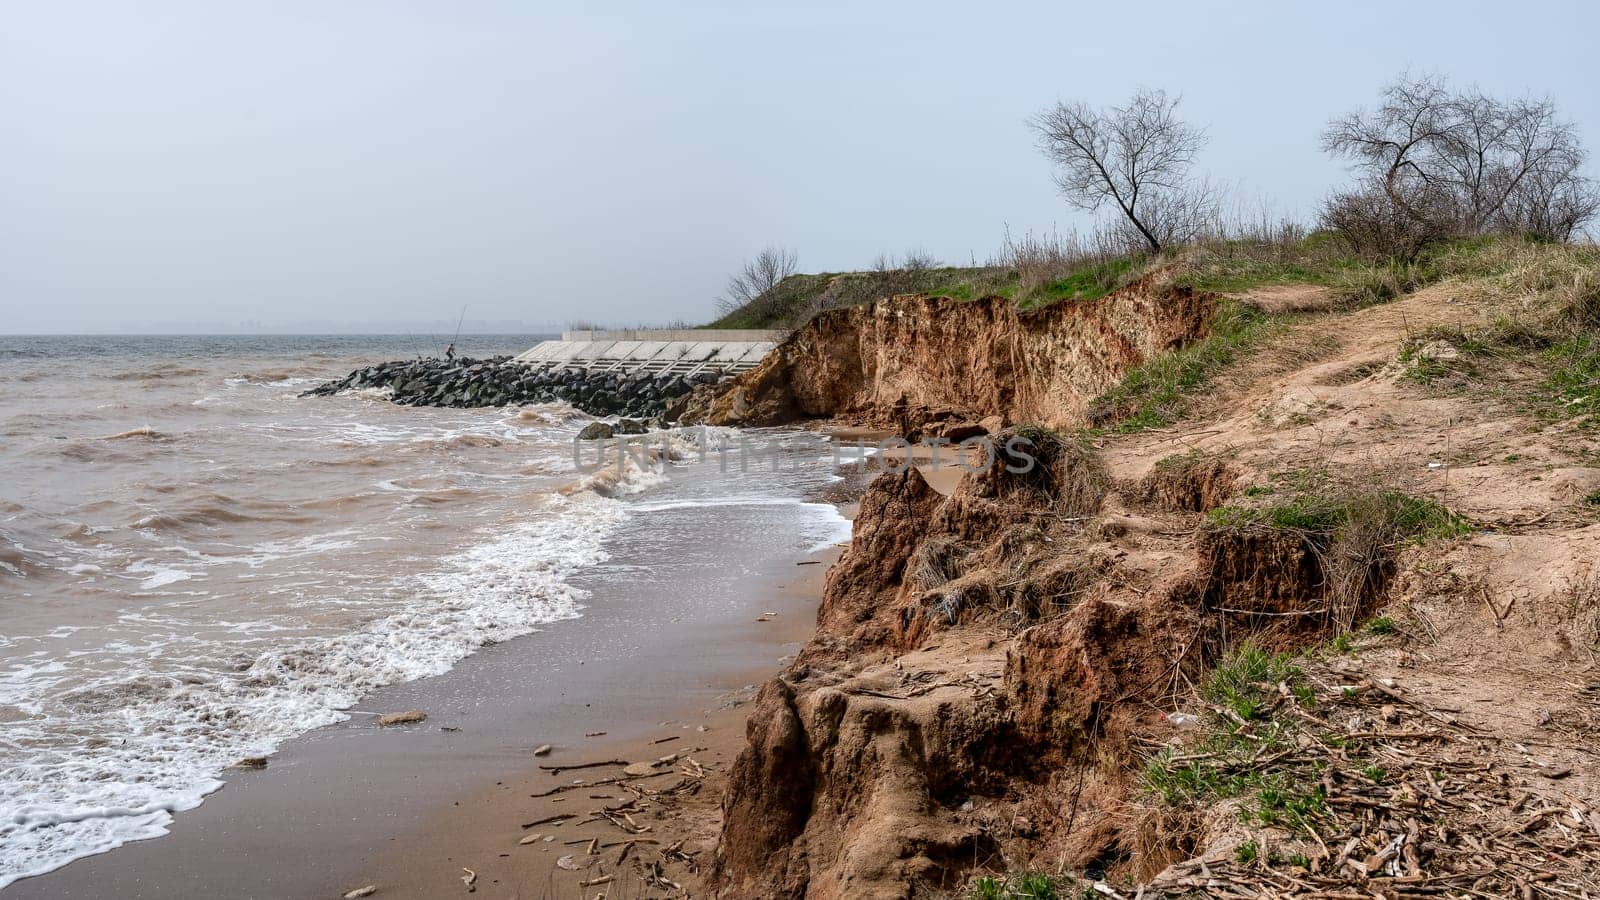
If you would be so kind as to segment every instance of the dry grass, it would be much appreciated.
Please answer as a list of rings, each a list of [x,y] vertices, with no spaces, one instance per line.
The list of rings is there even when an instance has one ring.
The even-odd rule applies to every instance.
[[[949,537],[933,536],[919,543],[907,570],[907,580],[914,590],[921,592],[933,591],[960,577],[963,569],[962,562],[970,552],[969,548],[959,541]]]
[[[1098,513],[1111,482],[1086,435],[1066,433],[1038,426],[1019,426],[1003,433],[995,439],[997,446],[1004,447],[1015,438],[1027,444],[1017,444],[1036,460],[1026,471],[1014,472],[1007,470],[1007,456],[999,453],[992,474],[1001,498],[1027,491],[1047,501],[1056,515],[1064,519],[1081,520]]]
[[[1434,327],[1409,336],[1399,358],[1409,379],[1438,389],[1478,390],[1488,385],[1509,392],[1533,414],[1548,421],[1573,420],[1589,426],[1600,424],[1600,251],[1591,245],[1544,245],[1501,241],[1482,252],[1477,275],[1460,278],[1454,292],[1469,303],[1491,310],[1489,321],[1473,326]]]

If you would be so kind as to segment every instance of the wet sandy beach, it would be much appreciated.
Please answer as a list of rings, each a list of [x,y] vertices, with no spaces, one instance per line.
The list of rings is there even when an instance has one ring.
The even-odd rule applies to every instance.
[[[743,713],[729,703],[772,674],[811,630],[824,564],[799,566],[793,556],[769,559],[749,573],[726,579],[699,605],[663,607],[671,588],[643,571],[631,596],[594,596],[583,618],[481,650],[445,675],[383,689],[363,703],[349,721],[310,733],[282,748],[263,771],[236,771],[200,808],[178,815],[169,836],[135,843],[11,885],[6,898],[158,898],[179,897],[324,898],[375,883],[383,897],[432,897],[466,891],[459,879],[464,865],[479,872],[478,894],[540,897],[550,879],[554,854],[531,851],[517,858],[518,825],[538,807],[524,795],[553,781],[537,766],[634,755],[660,737],[679,736],[673,745],[716,748],[702,755],[707,764],[728,757],[742,744]],[[374,716],[411,708],[428,712],[426,723],[380,729]],[[555,748],[543,758],[531,752],[544,743]]]

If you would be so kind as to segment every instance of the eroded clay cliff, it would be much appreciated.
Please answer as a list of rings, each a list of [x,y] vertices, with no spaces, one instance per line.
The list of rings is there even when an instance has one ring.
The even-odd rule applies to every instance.
[[[1065,426],[1078,424],[1088,403],[1149,357],[1179,347],[1203,335],[1215,311],[1215,299],[1149,276],[1092,302],[1063,301],[1030,313],[1002,296],[965,301],[942,297],[902,296],[824,313],[797,331],[754,370],[742,376],[708,403],[706,422],[730,425],[777,425],[808,418],[835,418],[915,432],[929,423],[978,420],[995,416],[1007,422]]]
[[[1215,530],[1182,539],[1156,536],[1151,521],[1126,511],[1135,498],[1165,514],[1194,515],[1162,497],[1190,499],[1189,472],[1118,485],[1102,469],[1091,448],[1039,433],[1038,469],[1016,474],[1000,458],[988,469],[967,474],[948,498],[933,491],[915,469],[879,476],[864,496],[854,539],[827,580],[817,635],[791,667],[762,691],[749,720],[749,743],[732,770],[717,875],[726,897],[911,898],[920,890],[958,885],[966,872],[1004,858],[1006,840],[1042,841],[1079,866],[1127,865],[1141,825],[1126,803],[1134,785],[1123,764],[1137,736],[1163,727],[1151,702],[1202,671],[1223,645],[1230,626],[1269,636],[1284,597],[1315,593],[1326,580],[1314,543]],[[1063,809],[1039,798],[1061,796],[1063,778],[1074,782],[1075,809]],[[1228,483],[1230,475],[1207,468],[1202,483]],[[1144,530],[1136,552],[1125,538],[1131,530]]]

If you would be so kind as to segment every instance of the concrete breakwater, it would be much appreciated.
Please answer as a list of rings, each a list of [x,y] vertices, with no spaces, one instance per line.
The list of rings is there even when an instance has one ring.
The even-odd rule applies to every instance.
[[[488,359],[426,359],[391,361],[359,369],[347,376],[310,389],[301,396],[328,396],[348,390],[387,389],[393,402],[403,405],[466,408],[563,401],[591,415],[648,418],[664,415],[672,405],[688,396],[696,385],[715,383],[726,377],[720,369],[710,368],[690,374],[606,371],[576,366],[555,367],[526,364],[508,356]]]

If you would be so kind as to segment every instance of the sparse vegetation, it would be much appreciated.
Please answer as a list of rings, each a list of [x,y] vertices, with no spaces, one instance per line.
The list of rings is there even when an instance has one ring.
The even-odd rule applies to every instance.
[[[1302,680],[1303,674],[1287,655],[1269,653],[1255,645],[1247,644],[1223,660],[1200,689],[1200,699],[1213,706],[1226,708],[1239,720],[1246,722],[1258,720],[1277,698],[1277,684],[1292,685]]]
[[[1210,385],[1216,374],[1235,360],[1239,353],[1259,343],[1276,329],[1279,323],[1256,308],[1230,300],[1223,300],[1208,336],[1182,349],[1154,357],[1128,374],[1118,386],[1100,397],[1091,405],[1090,419],[1097,426],[1123,432],[1134,432],[1172,424],[1184,414],[1193,396]]]
[[[1313,662],[1268,656],[1247,646],[1225,657],[1201,688],[1202,696],[1225,696],[1217,682],[1243,683],[1254,691],[1249,719],[1229,705],[1210,704],[1195,739],[1150,757],[1143,770],[1144,793],[1165,821],[1179,821],[1221,801],[1234,800],[1245,831],[1226,858],[1209,857],[1205,877],[1210,884],[1256,888],[1306,876],[1341,877],[1336,858],[1342,844],[1378,850],[1421,820],[1460,834],[1471,834],[1484,845],[1476,859],[1509,859],[1508,872],[1540,871],[1554,862],[1543,841],[1575,832],[1551,825],[1541,840],[1525,840],[1499,823],[1514,821],[1532,828],[1547,828],[1544,818],[1517,819],[1529,796],[1526,787],[1441,768],[1439,748],[1481,747],[1482,734],[1457,725],[1418,701],[1376,681],[1337,669],[1303,673]],[[1418,842],[1412,866],[1437,878],[1487,886],[1484,868],[1447,851],[1444,845]],[[1484,896],[1514,895],[1518,879],[1505,876],[1498,891],[1483,890]],[[1563,864],[1567,878],[1593,864],[1587,857]],[[1472,763],[1452,761],[1443,765],[1465,768]]]
[[[1423,385],[1446,389],[1478,384],[1493,374],[1510,370],[1512,377],[1498,379],[1501,386],[1513,390],[1534,414],[1548,421],[1575,420],[1593,426],[1600,411],[1600,342],[1595,328],[1600,322],[1600,251],[1589,245],[1554,245],[1502,239],[1481,245],[1475,255],[1479,265],[1461,284],[1463,295],[1487,298],[1510,310],[1479,326],[1435,326],[1412,335],[1398,354],[1407,378]],[[1530,378],[1514,371],[1516,366],[1544,373]],[[1510,297],[1520,301],[1514,305],[1504,302]]]
[[[974,881],[969,896],[974,900],[1064,900],[1074,887],[1075,880],[1068,877],[1036,873],[1020,873],[1006,876],[982,876]]]
[[[1374,635],[1384,636],[1394,634],[1398,630],[1395,622],[1392,618],[1385,616],[1379,616],[1370,621],[1367,626],[1367,630]]]
[[[769,246],[754,258],[746,262],[740,270],[730,277],[723,297],[719,302],[719,306],[725,315],[747,309],[757,316],[771,314],[766,308],[775,300],[775,288],[795,273],[798,260],[794,252],[783,247]]]
[[[1365,259],[1335,234],[1325,230],[1305,234],[1288,223],[1272,229],[1262,225],[1231,239],[1201,242],[1186,253],[1174,281],[1202,290],[1234,294],[1265,286],[1284,284],[1310,284],[1328,288],[1339,308],[1355,309],[1383,302],[1448,279],[1506,275],[1525,263],[1528,254],[1567,252],[1570,248],[1511,237],[1476,237],[1439,241],[1405,262]]]
[[[1241,816],[1251,822],[1301,828],[1324,812],[1326,799],[1320,783],[1289,778],[1257,763],[1260,759],[1293,746],[1294,725],[1277,715],[1285,702],[1312,706],[1315,693],[1291,657],[1248,644],[1224,657],[1198,691],[1207,708],[1203,736],[1196,746],[1164,751],[1150,759],[1142,772],[1146,791],[1168,805],[1202,805],[1225,799],[1241,799]]]
[[[1391,540],[1425,540],[1463,536],[1471,532],[1470,521],[1432,500],[1414,497],[1399,491],[1385,491],[1347,496],[1312,491],[1297,493],[1285,502],[1269,505],[1247,506],[1232,505],[1217,508],[1208,514],[1210,525],[1219,528],[1267,528],[1338,537],[1341,530],[1370,529],[1384,534]]]

